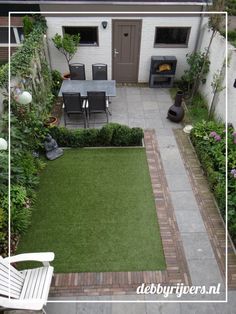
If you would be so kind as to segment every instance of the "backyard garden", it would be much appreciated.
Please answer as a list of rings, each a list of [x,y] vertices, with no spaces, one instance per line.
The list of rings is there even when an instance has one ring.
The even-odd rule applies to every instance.
[[[11,74],[12,78],[11,89],[11,117],[8,116],[7,92],[8,88],[8,65],[0,66],[0,87],[6,92],[5,111],[1,117],[0,136],[10,142],[11,184],[11,254],[23,252],[44,251],[54,251],[56,258],[54,264],[56,272],[82,272],[162,270],[166,267],[145,149],[142,145],[144,134],[143,129],[136,127],[132,128],[115,123],[110,123],[98,129],[69,129],[57,126],[51,127],[47,124],[56,103],[60,80],[57,71],[51,71],[46,61],[44,35],[47,27],[44,18],[35,16],[34,19],[25,18],[24,26],[25,38],[23,44],[11,58]],[[231,124],[227,133],[225,124],[215,118],[213,112],[208,112],[206,102],[200,93],[192,91],[196,78],[203,80],[208,72],[210,62],[206,54],[187,55],[189,68],[176,87],[185,91],[186,115],[186,123],[194,124],[190,137],[216,200],[222,216],[225,220],[226,206],[226,179],[228,179],[228,226],[231,237],[236,244],[236,134]],[[8,150],[0,151],[0,255],[4,256],[8,254]],[[60,146],[64,147],[64,155],[53,162],[46,160],[43,142],[49,132]],[[32,103],[25,105],[19,104],[16,96],[19,89],[31,91]],[[228,142],[228,173],[226,173],[226,138]],[[8,126],[9,118],[11,122],[10,139]]]

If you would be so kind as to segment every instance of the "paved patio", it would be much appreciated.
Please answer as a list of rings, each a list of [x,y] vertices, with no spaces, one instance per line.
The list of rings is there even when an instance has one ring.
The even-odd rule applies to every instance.
[[[182,125],[172,123],[166,119],[167,110],[173,102],[167,89],[152,89],[145,87],[127,87],[117,88],[117,96],[112,101],[110,108],[111,113],[110,122],[116,122],[128,125],[132,127],[137,126],[155,131],[154,136],[157,143],[157,153],[163,168],[164,181],[166,192],[164,200],[168,194],[170,202],[164,203],[167,209],[173,207],[173,215],[177,228],[177,239],[183,248],[184,261],[186,262],[185,271],[190,274],[192,285],[215,285],[221,282],[221,294],[217,296],[217,300],[225,300],[224,288],[225,274],[224,242],[225,233],[223,224],[218,213],[212,197],[188,139],[179,129]],[[208,303],[204,304],[177,304],[151,303],[147,304],[127,303],[99,303],[95,304],[89,303],[73,303],[69,304],[59,303],[49,303],[47,307],[47,313],[155,313],[234,313],[236,304],[235,291],[229,291],[229,305]],[[61,288],[65,288],[55,297],[50,300],[109,300],[115,301],[124,300],[166,300],[160,296],[138,296],[131,293],[125,296],[125,291],[120,290],[109,295],[104,292],[101,297],[99,291],[89,296],[79,296],[71,286],[65,287],[66,280],[63,276]],[[236,289],[236,265],[235,254],[229,244],[229,282],[231,289]],[[100,127],[106,119],[101,116],[92,118],[91,127]],[[157,208],[161,208],[162,199],[155,196],[158,203]],[[211,296],[197,296],[204,300],[210,300]],[[190,296],[186,296],[184,300],[191,300]],[[178,299],[171,296],[168,300]],[[150,278],[145,282],[153,282]],[[60,283],[57,288],[60,290]]]

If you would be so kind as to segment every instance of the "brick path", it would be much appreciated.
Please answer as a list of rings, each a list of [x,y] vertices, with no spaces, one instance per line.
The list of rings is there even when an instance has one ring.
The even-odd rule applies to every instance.
[[[147,130],[145,133],[145,142],[147,157],[151,178],[160,230],[167,267],[165,271],[122,272],[85,273],[56,274],[50,291],[50,296],[87,295],[132,294],[136,293],[136,288],[142,283],[158,283],[172,285],[170,284],[183,283],[187,285],[191,285],[189,273],[179,232],[173,210],[168,190],[163,167],[156,141],[154,130]]]
[[[197,157],[189,139],[189,136],[182,132],[182,130],[175,130],[175,137],[190,180],[201,214],[210,240],[220,271],[225,279],[225,243],[226,235],[224,223],[220,215],[214,199],[214,197],[210,190],[207,181]],[[228,285],[230,289],[236,289],[236,256],[229,240],[228,243]]]

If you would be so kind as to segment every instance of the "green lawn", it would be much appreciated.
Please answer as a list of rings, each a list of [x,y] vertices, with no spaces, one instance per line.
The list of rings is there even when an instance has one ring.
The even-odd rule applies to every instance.
[[[33,213],[32,224],[28,232],[22,237],[19,245],[18,252],[30,252],[51,251],[55,252],[55,260],[53,264],[56,272],[85,272],[162,270],[166,267],[156,214],[154,200],[145,152],[143,148],[137,149],[123,148],[103,149],[75,149],[65,150],[64,155],[57,160],[49,162],[46,168],[41,175],[40,184],[37,200]]]

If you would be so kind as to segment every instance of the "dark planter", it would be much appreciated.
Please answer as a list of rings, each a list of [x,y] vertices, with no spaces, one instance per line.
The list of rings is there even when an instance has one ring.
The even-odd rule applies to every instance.
[[[175,122],[181,122],[184,117],[184,110],[182,106],[181,106],[184,93],[182,92],[184,91],[178,91],[176,94],[175,99],[175,103],[169,108],[167,118],[172,121]]]

